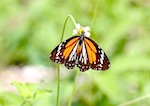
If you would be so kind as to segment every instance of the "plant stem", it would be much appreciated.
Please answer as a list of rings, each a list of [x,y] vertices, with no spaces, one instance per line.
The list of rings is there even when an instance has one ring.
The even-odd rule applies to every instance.
[[[57,93],[56,102],[56,106],[60,105],[59,104],[59,100],[60,90],[60,67],[58,63],[58,70],[57,68],[58,72],[58,76],[57,89]],[[66,18],[63,28],[62,35],[60,40],[60,44],[63,40],[64,34],[67,22],[70,17],[73,22],[75,26],[75,28],[77,24],[75,20],[72,15],[70,15]]]
[[[140,101],[146,99],[146,98],[150,98],[150,94],[148,94],[143,96],[142,96],[134,99],[130,101],[128,101],[117,106],[128,106]]]
[[[78,69],[77,71],[76,69],[76,74],[74,83],[73,88],[72,94],[69,101],[68,106],[71,106],[72,101],[75,91],[76,86],[79,73]]]
[[[67,16],[70,17],[73,22],[75,26],[75,28],[77,24],[73,16],[71,15]]]
[[[58,77],[57,90],[57,95],[56,102],[56,106],[58,106],[59,102],[59,97],[60,91],[59,93],[60,89],[60,67],[58,63]]]
[[[92,17],[90,26],[92,27],[94,22],[96,18],[98,8],[99,4],[99,0],[97,0],[95,4],[94,11],[93,9],[94,13],[93,11],[93,17]]]
[[[75,20],[72,15],[69,15],[66,19],[64,24],[62,34],[60,42],[62,42],[64,35],[65,30],[68,19],[69,19],[70,17],[73,22],[75,26],[75,28],[77,24]]]

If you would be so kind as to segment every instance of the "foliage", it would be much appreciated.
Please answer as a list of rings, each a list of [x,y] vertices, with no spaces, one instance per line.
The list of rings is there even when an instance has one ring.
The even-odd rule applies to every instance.
[[[0,105],[5,106],[13,106],[13,105],[15,106],[20,104],[20,106],[34,106],[34,105],[37,101],[43,97],[44,97],[48,96],[46,95],[53,91],[45,89],[43,89],[40,88],[36,85],[38,84],[28,83],[22,83],[14,81],[12,84],[16,87],[19,93],[19,95],[15,95],[10,93],[11,94],[7,93],[2,95],[7,95],[6,98],[0,97],[1,103],[0,101]],[[14,99],[10,101],[9,98],[12,99]],[[14,101],[15,100],[17,101]]]
[[[98,72],[90,70],[84,73],[80,73],[77,86],[73,100],[72,106],[115,106],[145,95],[150,94],[150,87],[149,83],[150,79],[150,41],[149,43],[150,35],[150,5],[148,0],[143,1],[141,0],[84,0],[69,0],[71,1],[63,0],[1,0],[0,7],[0,66],[18,65],[35,64],[42,64],[48,66],[55,67],[56,65],[49,61],[49,55],[52,49],[59,43],[61,36],[63,24],[66,17],[71,13],[77,21],[83,25],[91,25],[91,38],[101,46],[110,59],[111,67],[108,71],[102,72]],[[15,83],[21,97],[11,92],[5,92],[1,91],[0,96],[0,106],[18,106],[15,104],[21,104],[24,99],[28,97],[34,99],[35,85]],[[73,81],[75,74],[73,70],[68,72],[67,68],[64,72],[69,74],[61,79],[60,102],[61,106],[66,106],[69,100],[72,91]],[[55,104],[56,80],[50,81],[49,88],[53,91],[49,97],[45,96],[43,97],[47,102],[39,102],[35,100],[35,106],[54,106]],[[150,97],[132,104],[129,106],[146,106],[150,105]],[[72,23],[68,22],[66,31],[65,32],[65,39],[70,37],[74,28]],[[41,92],[39,90],[37,94]],[[31,88],[31,91],[28,89]],[[8,104],[4,104],[8,102]]]

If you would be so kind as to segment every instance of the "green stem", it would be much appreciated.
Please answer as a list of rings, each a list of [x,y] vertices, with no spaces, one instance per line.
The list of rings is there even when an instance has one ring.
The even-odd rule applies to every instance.
[[[73,16],[71,15],[67,16],[70,17],[73,22],[75,26],[75,28],[77,24]]]
[[[60,105],[59,104],[59,100],[60,90],[60,67],[58,63],[58,76],[57,89],[57,93],[56,102],[56,106]],[[72,15],[69,15],[66,19],[64,24],[61,38],[60,43],[63,41],[64,34],[67,22],[70,17],[73,22],[75,26],[75,28],[77,24],[75,20]]]
[[[96,18],[97,12],[99,5],[99,0],[96,0],[95,5],[93,12],[93,17],[92,17],[90,25],[91,29],[92,29],[94,25],[93,25]]]
[[[75,28],[77,24],[75,20],[72,15],[69,15],[66,19],[64,24],[62,34],[60,42],[62,42],[64,35],[65,30],[68,19],[69,19],[70,17],[73,22],[75,26]]]
[[[135,100],[128,101],[119,105],[120,106],[128,106],[141,101],[145,99],[150,98],[150,94],[148,94],[143,96],[133,99]]]
[[[78,69],[77,71],[76,69],[76,74],[74,83],[73,88],[72,94],[69,101],[68,106],[71,106],[72,101],[75,91],[76,86],[79,73]]]
[[[56,106],[58,106],[59,102],[59,98],[60,90],[60,67],[58,63],[58,76],[57,89],[57,95],[56,102]]]

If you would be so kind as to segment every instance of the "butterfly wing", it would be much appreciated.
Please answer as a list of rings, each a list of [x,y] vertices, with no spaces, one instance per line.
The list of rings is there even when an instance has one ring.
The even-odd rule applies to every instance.
[[[78,56],[77,61],[77,67],[81,69],[79,70],[83,72],[86,71],[90,68],[90,65],[88,57],[87,50],[85,44],[85,43],[83,40],[81,47],[81,51],[79,46],[77,51],[80,51],[78,52],[77,53]]]
[[[61,64],[66,64],[64,65],[68,68],[73,68],[75,66],[75,62],[76,56],[73,54],[72,56],[71,54],[75,47],[76,47],[79,37],[80,36],[76,36],[72,37],[61,43],[52,51],[50,55],[50,59],[55,62]],[[73,57],[70,57],[71,56]]]
[[[94,69],[95,70],[106,70],[110,67],[110,63],[105,53],[94,41],[89,38],[85,37],[84,40],[86,46],[86,50],[88,55],[88,59],[90,64],[90,68]]]
[[[106,55],[102,49],[92,40],[89,38],[85,37],[81,44],[79,44],[80,40],[80,37],[78,36],[74,36],[59,44],[52,52],[50,56],[50,59],[55,62],[61,64],[65,64],[65,66],[69,69],[75,68],[74,67],[76,64],[79,69],[80,67],[80,71],[86,71],[90,68],[91,68],[95,70],[105,70],[109,68],[110,67],[110,63]]]
[[[67,49],[70,49],[70,51],[68,50],[70,53],[68,54],[68,58],[66,59],[66,61],[65,61],[65,65],[68,69],[73,69],[76,64],[76,58],[77,58],[77,55],[76,52],[79,44],[79,38],[74,43],[71,44],[70,42],[71,46],[66,49],[65,51],[67,51]],[[70,41],[71,42],[71,41]]]

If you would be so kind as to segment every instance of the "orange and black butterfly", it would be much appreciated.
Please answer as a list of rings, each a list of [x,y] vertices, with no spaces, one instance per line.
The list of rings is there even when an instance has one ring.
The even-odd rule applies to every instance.
[[[50,59],[55,62],[60,64],[64,64],[68,69],[72,69],[76,66],[75,65],[83,72],[86,71],[90,68],[94,70],[106,70],[110,67],[110,63],[105,53],[94,41],[87,37],[86,36],[86,32],[83,27],[82,27],[77,30],[77,35],[79,36],[74,36],[66,40],[61,43],[52,51],[50,55]]]

